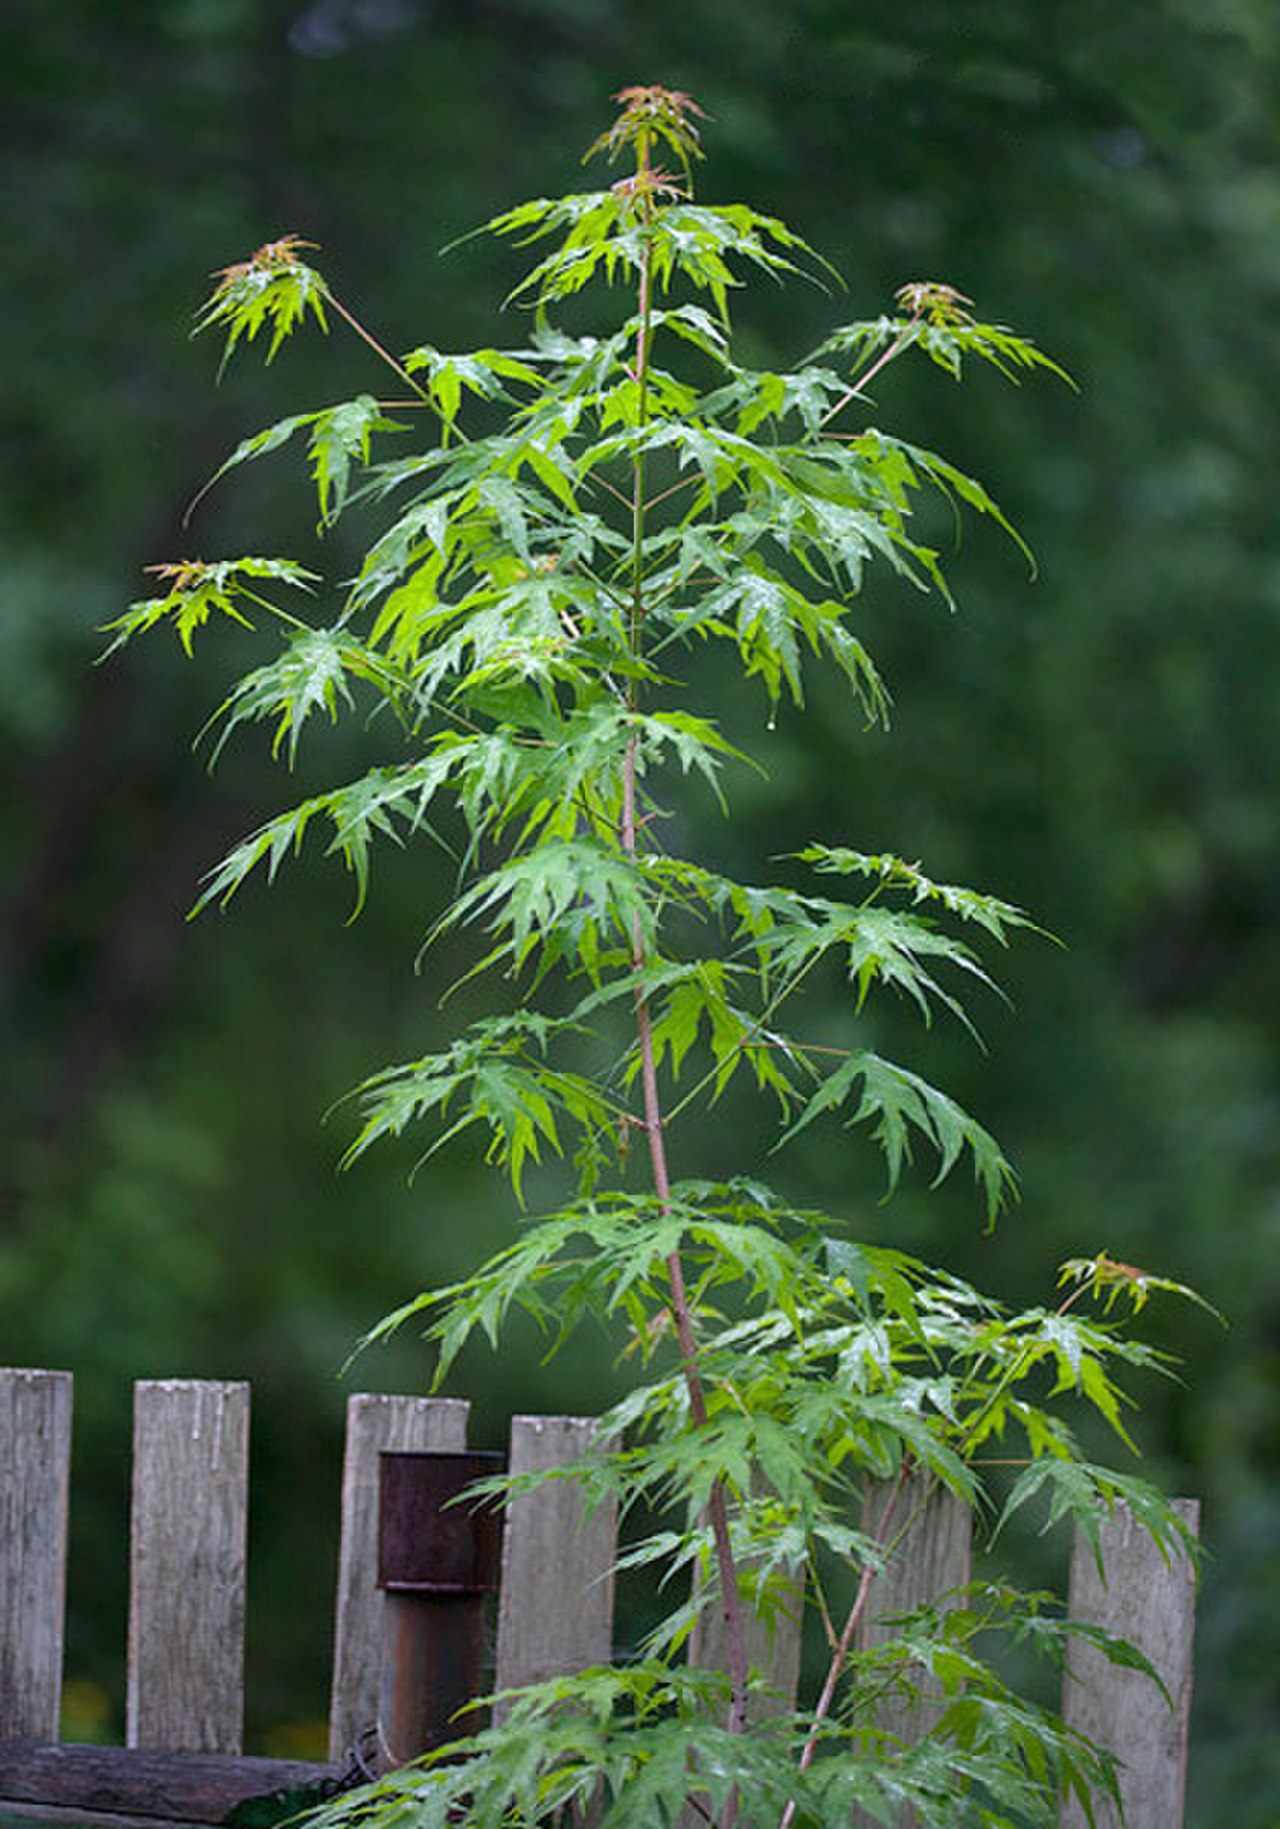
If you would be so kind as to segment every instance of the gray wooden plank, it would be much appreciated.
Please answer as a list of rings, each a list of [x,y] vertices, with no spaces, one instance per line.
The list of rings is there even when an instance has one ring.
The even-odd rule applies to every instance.
[[[1167,1559],[1125,1506],[1118,1504],[1100,1523],[1103,1571],[1101,1575],[1085,1537],[1077,1531],[1073,1545],[1068,1602],[1069,1618],[1101,1626],[1138,1647],[1159,1673],[1172,1699],[1172,1706],[1145,1674],[1111,1665],[1102,1653],[1082,1643],[1072,1643],[1067,1656],[1062,1712],[1068,1724],[1111,1751],[1123,1762],[1120,1776],[1125,1829],[1179,1829],[1183,1822],[1194,1637],[1195,1572],[1190,1557],[1182,1549]],[[1076,1800],[1068,1801],[1060,1814],[1061,1829],[1085,1829],[1087,1818]],[[1199,1502],[1183,1498],[1172,1503],[1191,1532],[1199,1530]],[[1121,1817],[1102,1799],[1096,1806],[1097,1829],[1119,1829]]]
[[[0,1370],[0,1634],[0,1738],[57,1739],[62,1675],[68,1496],[73,1386],[71,1373],[11,1368]]]
[[[203,1829],[203,1826],[188,1820],[51,1806],[23,1803],[10,1803],[0,1797],[0,1829]]]
[[[916,1472],[911,1475],[894,1503],[898,1481],[874,1482],[867,1496],[863,1525],[869,1536],[886,1535],[892,1549],[885,1567],[875,1579],[857,1637],[859,1647],[871,1649],[895,1636],[891,1617],[912,1611],[971,1579],[972,1514],[970,1508],[930,1477]],[[937,1690],[923,1672],[918,1672],[912,1696],[886,1695],[875,1711],[879,1725],[908,1743],[918,1743],[936,1723],[942,1711]],[[898,1829],[910,1829],[916,1820],[914,1811],[902,1810]],[[883,1522],[888,1505],[894,1504],[891,1524],[886,1533]],[[857,1812],[855,1824],[872,1821]]]
[[[500,1690],[539,1682],[609,1660],[611,1656],[616,1507],[609,1501],[589,1512],[577,1483],[570,1478],[549,1481],[513,1499],[506,1509],[494,1686]],[[513,1475],[565,1466],[590,1451],[596,1424],[588,1418],[516,1416],[511,1425],[510,1470]]]
[[[754,1690],[748,1700],[748,1722],[753,1725],[795,1705],[799,1682],[804,1600],[804,1568],[792,1572],[795,1594],[786,1611],[767,1622],[743,1596],[742,1621],[748,1669],[765,1680],[767,1691]],[[705,1578],[715,1588],[716,1599],[700,1612],[689,1638],[687,1657],[690,1667],[713,1671],[727,1670],[727,1623],[719,1598],[719,1576],[711,1571]],[[702,1798],[686,1803],[679,1820],[679,1829],[705,1829],[708,1814]],[[699,1585],[704,1578],[700,1575],[694,1579]],[[740,1572],[749,1573],[749,1563]]]
[[[336,1777],[328,1767],[311,1762],[62,1743],[0,1742],[0,1811],[49,1812],[52,1820],[98,1818],[179,1821],[218,1824],[249,1804],[258,1823],[296,1813],[305,1803],[315,1802],[333,1790]]]
[[[793,1591],[784,1609],[768,1621],[743,1596],[742,1617],[748,1668],[762,1677],[768,1689],[751,1694],[747,1718],[755,1722],[794,1705],[798,1691],[804,1602],[805,1576],[803,1566],[790,1570],[789,1583]],[[713,1670],[726,1668],[727,1627],[721,1605],[715,1603],[701,1611],[689,1639],[688,1662],[693,1667]],[[754,1567],[748,1558],[739,1572],[748,1576]]]
[[[341,1505],[341,1530],[335,1616],[334,1658],[330,1710],[329,1757],[337,1766],[349,1763],[365,1743],[376,1746],[383,1630],[384,1597],[377,1588],[379,1457],[383,1451],[417,1450],[459,1451],[465,1448],[469,1407],[468,1401],[362,1393],[348,1399]]]
[[[126,1732],[128,1746],[238,1755],[242,1745],[249,1399],[247,1383],[163,1379],[135,1384]]]

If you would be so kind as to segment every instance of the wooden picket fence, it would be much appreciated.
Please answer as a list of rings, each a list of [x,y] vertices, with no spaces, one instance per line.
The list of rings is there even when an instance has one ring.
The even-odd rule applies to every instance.
[[[72,1399],[70,1373],[0,1369],[0,1829],[73,1822],[120,1829],[272,1822],[333,1788],[421,1750],[385,1744],[388,1647],[393,1597],[378,1588],[378,1473],[383,1453],[410,1450],[456,1455],[466,1448],[466,1401],[363,1394],[348,1399],[327,1764],[243,1757],[242,1751],[249,1393],[246,1384],[165,1379],[135,1385],[125,1748],[59,1744]],[[1160,1673],[1175,1706],[1143,1675],[1114,1667],[1086,1648],[1072,1652],[1064,1693],[1065,1718],[1122,1758],[1127,1829],[1180,1829],[1183,1819],[1195,1581],[1186,1559],[1164,1560],[1123,1511],[1102,1520],[1104,1582],[1086,1545],[1078,1539],[1072,1553],[1068,1612],[1119,1633],[1142,1649]],[[606,1505],[587,1513],[574,1481],[553,1479],[512,1501],[503,1522],[492,1679],[495,1688],[513,1687],[607,1660],[611,1653],[616,1518]],[[867,1628],[969,1579],[970,1514],[944,1494],[933,1494],[877,1585],[877,1604]],[[588,1448],[594,1425],[587,1418],[518,1416],[512,1421],[508,1466],[514,1474],[566,1465]],[[753,1653],[780,1690],[793,1692],[799,1669],[799,1635],[760,1633]],[[1067,1805],[1061,1829],[1084,1829],[1084,1814]],[[1176,1502],[1192,1530],[1199,1524],[1195,1501]]]

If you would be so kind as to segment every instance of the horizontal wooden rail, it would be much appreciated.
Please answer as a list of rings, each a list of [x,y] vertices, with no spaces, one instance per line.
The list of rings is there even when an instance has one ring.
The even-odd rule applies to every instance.
[[[145,1819],[151,1824],[221,1824],[251,1801],[260,1806],[252,1818],[256,1825],[283,1820],[334,1791],[334,1775],[326,1765],[254,1757],[168,1752],[127,1748],[11,1741],[0,1744],[0,1813],[16,1803],[63,1811],[77,1819],[105,1813]]]

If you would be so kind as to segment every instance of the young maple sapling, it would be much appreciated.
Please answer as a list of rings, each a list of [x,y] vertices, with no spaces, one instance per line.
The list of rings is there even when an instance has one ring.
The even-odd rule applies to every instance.
[[[947,1093],[868,1044],[867,1004],[884,993],[965,1019],[962,989],[988,982],[976,942],[1004,943],[1028,918],[998,898],[934,880],[903,858],[815,840],[748,882],[676,849],[669,809],[696,791],[730,817],[733,770],[760,760],[682,683],[682,663],[705,649],[801,716],[807,672],[833,672],[869,721],[883,721],[888,694],[858,629],[859,596],[871,563],[948,596],[937,553],[914,531],[913,505],[930,490],[1014,533],[984,487],[933,451],[871,422],[871,382],[918,354],[959,380],[967,364],[1061,373],[1042,352],[941,282],[904,285],[892,313],[840,326],[793,368],[753,369],[734,357],[730,298],[753,279],[814,271],[816,256],[788,226],[746,205],[695,201],[703,113],[682,92],[630,87],[592,152],[627,168],[606,188],[518,204],[486,226],[535,253],[512,301],[532,308],[522,346],[391,353],[336,295],[292,234],[223,271],[199,321],[235,349],[265,337],[268,359],[307,322],[350,326],[395,386],[288,418],[243,440],[219,473],[301,445],[324,527],[360,515],[371,530],[354,580],[335,590],[289,559],[184,560],[115,625],[116,644],[168,622],[186,647],[218,615],[274,627],[277,651],[232,687],[218,738],[262,722],[291,762],[308,723],[380,709],[368,771],[270,818],[211,873],[200,904],[226,903],[260,867],[270,876],[317,833],[352,874],[359,909],[380,844],[437,846],[442,825],[462,832],[456,889],[433,934],[473,944],[465,975],[491,1002],[441,1049],[371,1076],[349,1162],[380,1138],[434,1126],[432,1149],[475,1129],[521,1201],[548,1158],[573,1164],[573,1187],[460,1284],[413,1298],[374,1333],[417,1322],[436,1345],[438,1380],[477,1331],[496,1342],[512,1307],[529,1311],[558,1343],[587,1315],[615,1329],[634,1378],[573,1477],[645,1524],[619,1566],[660,1572],[670,1605],[636,1655],[522,1690],[500,1721],[330,1807],[322,1821],[520,1823],[819,1825],[912,1809],[919,1824],[1056,1823],[1060,1794],[1117,1796],[1114,1761],[1005,1684],[983,1649],[1001,1631],[1058,1656],[1074,1628],[1036,1596],[988,1579],[916,1611],[873,1648],[858,1631],[879,1574],[933,1490],[944,1488],[997,1526],[1039,1497],[1096,1536],[1098,1509],[1122,1500],[1166,1547],[1185,1533],[1154,1488],[1083,1458],[1064,1407],[1092,1408],[1127,1444],[1116,1373],[1160,1360],[1116,1325],[1112,1308],[1176,1286],[1099,1256],[1067,1266],[1064,1300],[1015,1314],[948,1273],[866,1241],[763,1180],[753,1154],[730,1180],[698,1173],[718,1100],[758,1093],[777,1149],[821,1123],[880,1149],[891,1189],[919,1150],[942,1178],[966,1163],[992,1221],[1012,1194],[1012,1173],[994,1137]],[[778,1628],[805,1605],[819,1616],[820,1670],[798,1697],[773,1695],[751,1656],[753,1613]],[[928,1683],[936,1700],[926,1732],[905,1742],[888,1728],[879,1698]],[[581,294],[599,301],[592,331],[558,329],[557,312]],[[995,1442],[1016,1471],[996,1503],[986,1461]]]

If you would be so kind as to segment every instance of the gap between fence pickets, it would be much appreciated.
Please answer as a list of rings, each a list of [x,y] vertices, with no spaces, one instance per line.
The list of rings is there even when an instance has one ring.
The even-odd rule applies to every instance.
[[[130,1745],[234,1755],[241,1741],[249,1393],[244,1384],[167,1379],[136,1386],[128,1713]],[[1182,1820],[1194,1613],[1194,1576],[1184,1555],[1165,1559],[1120,1506],[1101,1522],[1105,1583],[1079,1537],[1073,1551],[1070,1613],[1128,1638],[1152,1660],[1175,1701],[1172,1712],[1149,1679],[1080,1650],[1069,1663],[1063,1708],[1069,1723],[1110,1747],[1122,1761],[1127,1829],[1177,1829]],[[61,1679],[72,1380],[67,1372],[0,1370],[0,1463],[8,1467],[0,1535],[0,1741],[56,1742]],[[519,1495],[508,1507],[494,1670],[495,1688],[517,1687],[607,1660],[611,1653],[615,1514],[609,1503],[589,1512],[576,1481],[550,1479]],[[378,1456],[384,1448],[463,1449],[469,1408],[464,1401],[361,1394],[349,1399],[330,1725],[330,1766],[340,1770],[377,1729],[382,1597],[376,1589]],[[863,1643],[875,1643],[876,1620],[967,1579],[969,1516],[959,1502],[937,1492],[919,1507],[879,1586]],[[590,1453],[595,1424],[583,1418],[517,1417],[512,1423],[511,1470],[516,1474],[554,1470]],[[782,1622],[770,1654],[776,1682],[793,1693],[799,1628]],[[893,1724],[907,1735],[924,1731],[929,1706],[915,1721]],[[1198,1525],[1195,1502],[1175,1502],[1190,1530]],[[1061,1829],[1079,1829],[1085,1818],[1065,1808]]]

